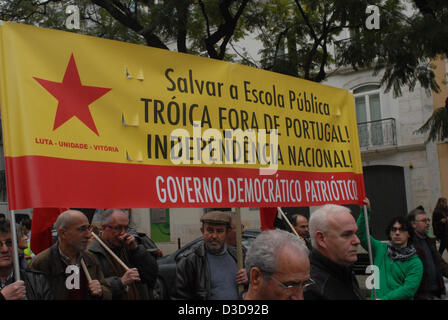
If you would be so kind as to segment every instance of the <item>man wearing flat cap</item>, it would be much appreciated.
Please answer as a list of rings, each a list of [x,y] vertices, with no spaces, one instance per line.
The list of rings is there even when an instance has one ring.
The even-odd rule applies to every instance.
[[[197,245],[185,252],[176,265],[176,273],[175,286],[172,292],[172,299],[179,300],[183,299],[194,300],[235,300],[240,299],[238,291],[238,285],[248,283],[247,275],[245,269],[238,270],[237,264],[236,251],[234,247],[227,247],[226,242],[227,233],[229,232],[231,219],[228,213],[219,211],[212,211],[203,215],[200,219],[202,223],[201,231],[203,235],[204,240]]]

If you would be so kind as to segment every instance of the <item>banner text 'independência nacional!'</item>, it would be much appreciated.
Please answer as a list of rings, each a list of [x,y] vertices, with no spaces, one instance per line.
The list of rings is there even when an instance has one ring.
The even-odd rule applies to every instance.
[[[218,207],[307,206],[328,203],[362,203],[364,189],[353,96],[348,91],[245,66],[142,46],[18,24],[2,23],[0,28],[1,42],[1,106],[9,203],[11,209],[35,207],[133,207]]]

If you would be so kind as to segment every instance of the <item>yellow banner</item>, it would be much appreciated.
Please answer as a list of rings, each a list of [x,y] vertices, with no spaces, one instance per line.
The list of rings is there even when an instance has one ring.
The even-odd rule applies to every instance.
[[[357,133],[353,96],[347,91],[287,76],[245,66],[142,46],[18,24],[5,23],[1,26],[2,48],[2,110],[4,130],[5,154],[9,157],[27,156],[31,155],[104,162],[166,165],[178,164],[183,165],[252,168],[268,167],[269,160],[276,158],[279,170],[314,172],[362,172]],[[240,133],[248,142],[251,132],[255,133],[252,145],[246,141],[246,146],[233,142]],[[273,128],[278,130],[278,150],[274,145]],[[260,132],[266,128],[265,141]]]
[[[157,207],[229,207],[308,206],[330,203],[362,203],[364,190],[353,95],[347,91],[284,75],[235,64],[153,48],[12,23],[3,23],[0,27],[1,108],[9,203],[11,208],[48,207]]]

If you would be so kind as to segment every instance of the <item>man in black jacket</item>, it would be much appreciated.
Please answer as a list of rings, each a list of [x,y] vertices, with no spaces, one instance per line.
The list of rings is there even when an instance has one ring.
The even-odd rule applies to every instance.
[[[430,220],[425,211],[417,208],[408,213],[408,221],[410,222],[414,229],[416,237],[414,239],[413,243],[423,264],[423,274],[420,286],[413,299],[422,300],[429,300],[440,299],[445,293],[445,288],[444,281],[442,276],[448,277],[448,264],[444,261],[436,247],[435,239],[428,236]]]
[[[13,270],[13,255],[10,225],[8,221],[1,221],[0,224],[0,300],[20,300],[24,299],[31,300],[53,300],[53,296],[44,274],[36,271],[28,271],[20,270],[20,281],[15,281]]]
[[[236,251],[234,247],[226,245],[226,240],[230,225],[230,217],[228,213],[217,211],[211,211],[200,218],[203,224],[201,231],[203,235],[204,241],[187,252],[184,255],[177,263],[176,268],[175,286],[172,292],[172,299],[215,300],[239,300],[238,285],[244,285],[248,283],[247,275],[244,268],[238,270],[236,260]]]
[[[352,264],[357,261],[357,246],[361,243],[356,234],[358,228],[355,220],[348,209],[344,207],[335,205],[325,205],[312,213],[309,224],[312,245],[313,249],[310,255],[311,273],[311,277],[315,283],[309,286],[304,294],[305,300],[361,300],[365,299],[360,289],[357,281],[351,267]]]
[[[152,290],[156,281],[158,272],[158,266],[156,261],[152,254],[139,244],[135,236],[129,233],[129,219],[127,215],[124,211],[117,209],[109,209],[101,214],[101,237],[104,243],[130,268],[126,271],[96,239],[89,245],[88,250],[93,253],[99,262],[106,281],[110,286],[112,290],[112,299],[129,300],[148,300],[153,299]]]

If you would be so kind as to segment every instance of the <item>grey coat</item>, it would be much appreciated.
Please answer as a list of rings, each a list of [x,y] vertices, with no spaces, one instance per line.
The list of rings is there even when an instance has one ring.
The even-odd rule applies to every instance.
[[[127,249],[127,251],[131,264],[127,267],[132,268],[137,268],[140,276],[141,281],[135,283],[141,299],[146,300],[153,299],[150,295],[157,279],[158,271],[158,264],[150,252],[145,249],[142,245],[138,245],[137,249],[133,251]],[[96,258],[100,264],[106,281],[112,289],[112,299],[120,299],[127,288],[121,283],[121,275],[112,274],[109,262],[107,258],[108,253],[106,251],[95,239],[89,246],[88,249]]]

